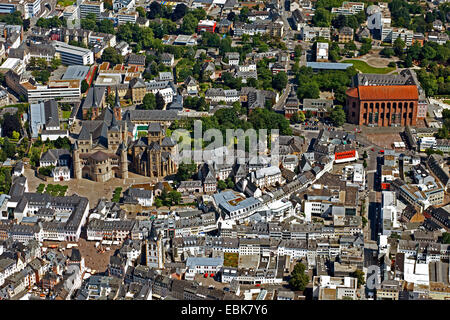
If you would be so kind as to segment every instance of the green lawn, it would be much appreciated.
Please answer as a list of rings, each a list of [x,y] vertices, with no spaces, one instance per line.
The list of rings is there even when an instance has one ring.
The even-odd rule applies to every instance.
[[[65,186],[48,184],[46,187],[45,192],[45,193],[49,194],[53,196],[61,196],[59,197],[65,196],[66,192],[67,192],[68,186]],[[39,185],[38,189],[40,187]]]
[[[393,67],[377,68],[369,66],[366,62],[359,60],[345,60],[340,62],[345,63],[352,63],[355,68],[360,71],[364,73],[365,73],[386,74],[396,69]]]
[[[57,3],[58,4],[64,7],[70,6],[71,5],[75,3],[75,1],[73,0],[58,0]]]
[[[450,100],[444,100],[444,103],[449,104],[450,104]]]
[[[68,119],[70,117],[71,113],[71,111],[62,111],[63,120],[64,119]]]

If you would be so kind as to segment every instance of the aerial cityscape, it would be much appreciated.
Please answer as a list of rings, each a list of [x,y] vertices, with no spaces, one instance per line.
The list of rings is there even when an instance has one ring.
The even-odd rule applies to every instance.
[[[235,301],[316,300],[450,300],[450,2],[446,0],[423,1],[417,0],[362,1],[324,0],[0,0],[0,300],[231,300]],[[190,306],[182,314],[200,314]]]

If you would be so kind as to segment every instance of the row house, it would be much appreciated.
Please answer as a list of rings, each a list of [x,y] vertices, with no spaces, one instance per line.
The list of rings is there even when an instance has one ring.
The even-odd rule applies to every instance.
[[[232,103],[238,101],[239,101],[240,96],[238,91],[234,89],[225,90],[221,88],[211,88],[206,91],[205,95],[205,99],[210,102],[220,103],[218,102]]]
[[[91,219],[88,224],[87,229],[87,240],[92,241],[110,240],[115,241],[123,241],[130,236],[131,231],[136,223],[134,220],[117,220],[109,221],[97,219]]]

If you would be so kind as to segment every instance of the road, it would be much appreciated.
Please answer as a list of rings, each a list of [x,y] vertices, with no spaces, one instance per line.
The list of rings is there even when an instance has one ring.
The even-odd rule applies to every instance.
[[[377,241],[378,237],[379,214],[380,207],[380,203],[376,203],[376,192],[374,191],[370,191],[369,194],[369,201],[368,216],[369,220],[370,236],[370,240]]]
[[[278,102],[275,103],[272,108],[274,109],[272,110],[280,110],[282,109],[289,94],[291,89],[291,85],[292,84],[288,83],[287,87],[284,89],[282,94],[279,98]]]

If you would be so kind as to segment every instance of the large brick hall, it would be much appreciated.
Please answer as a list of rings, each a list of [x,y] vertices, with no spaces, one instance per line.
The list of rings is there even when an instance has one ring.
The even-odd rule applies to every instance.
[[[347,117],[347,121],[354,124],[373,126],[403,126],[408,125],[412,126],[416,125],[419,95],[418,90],[416,85],[384,85],[380,86],[359,86],[346,90],[347,98],[346,107]]]

